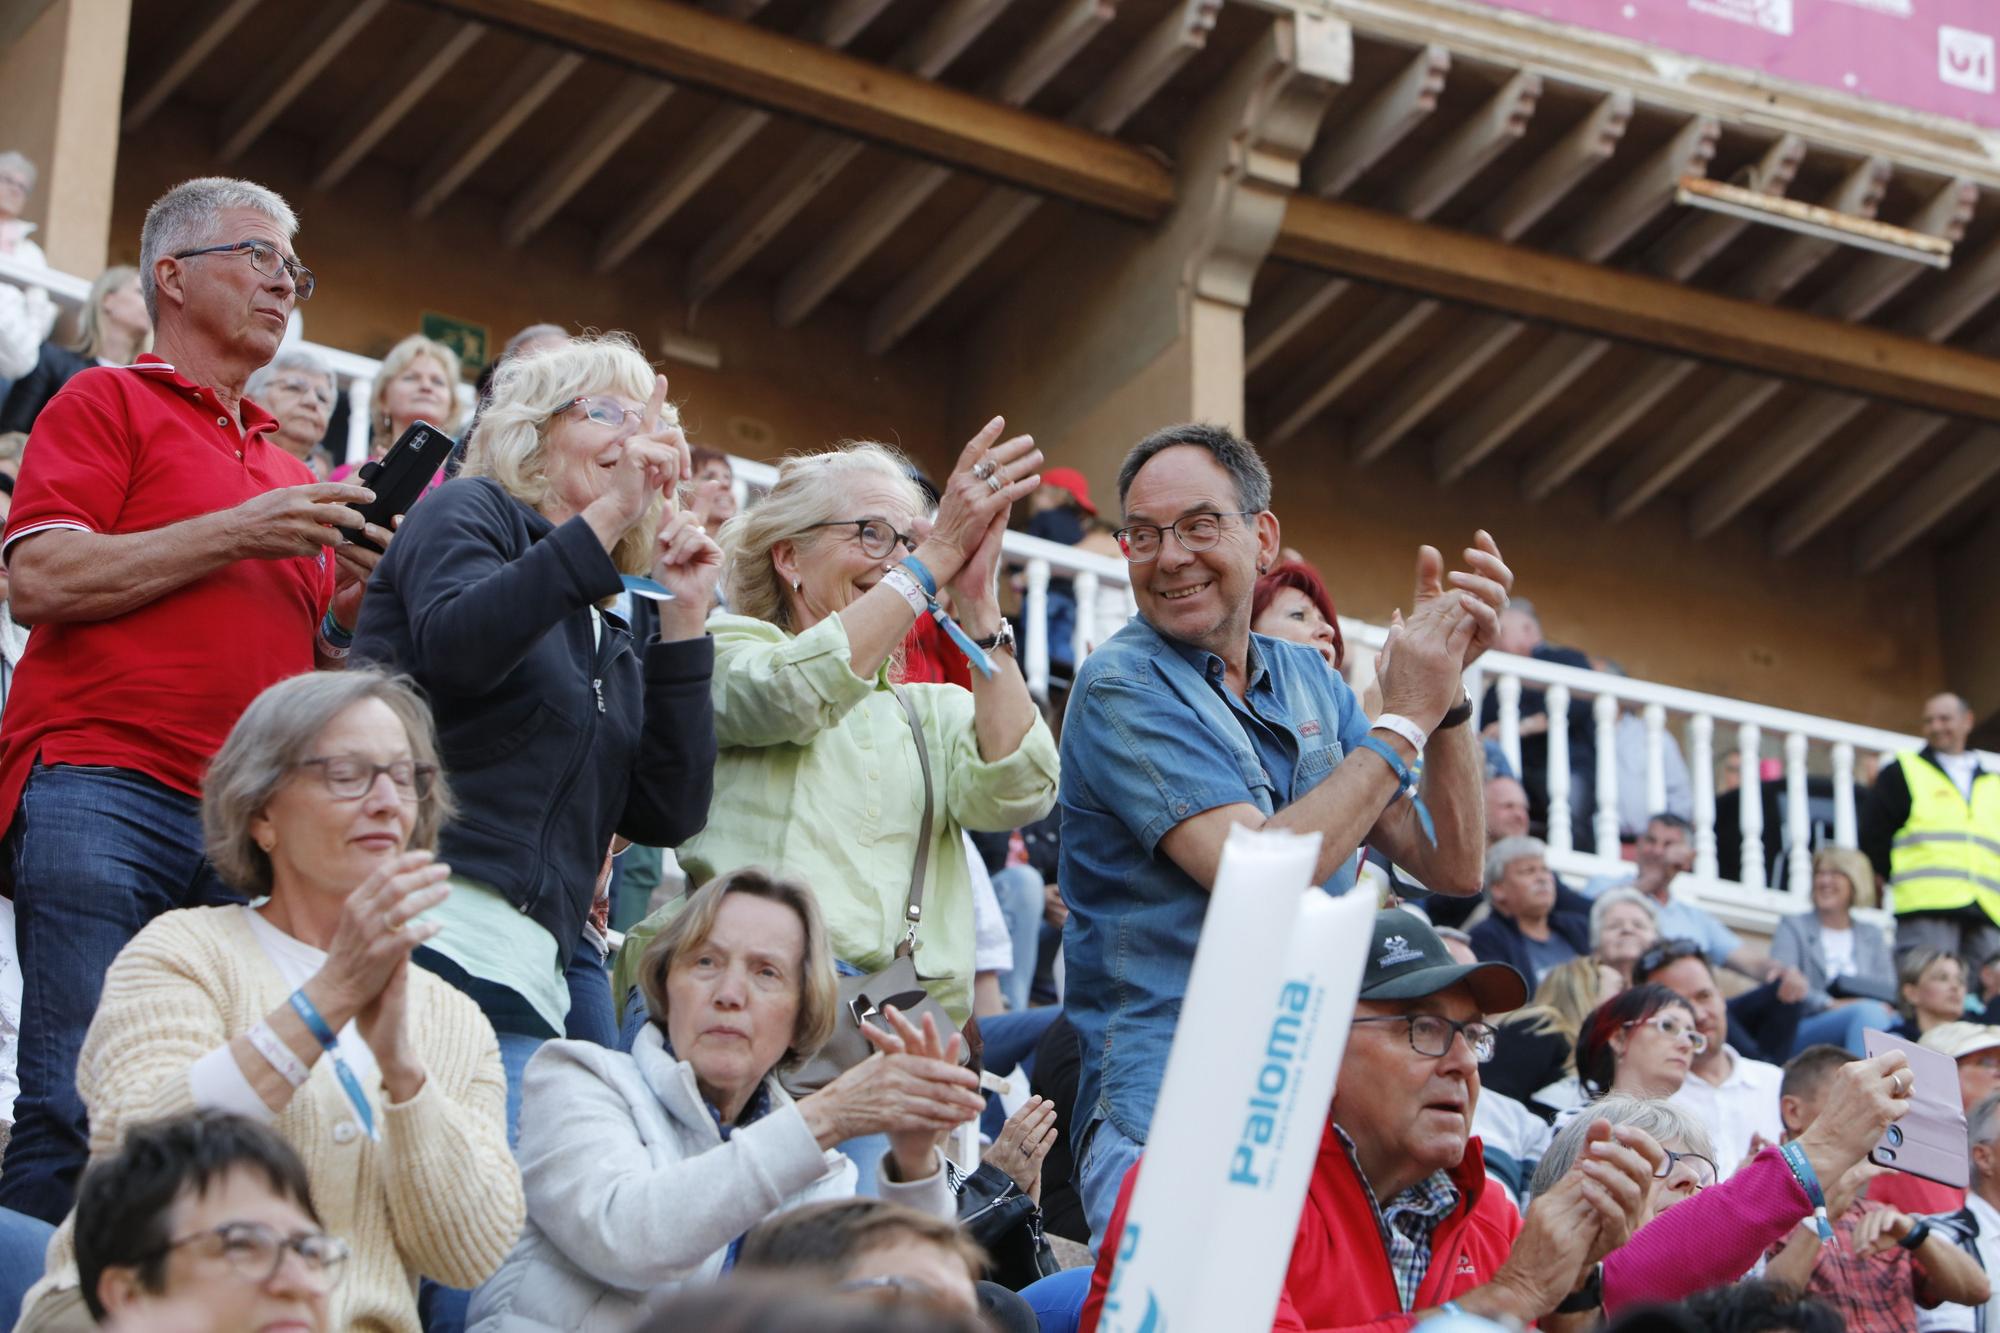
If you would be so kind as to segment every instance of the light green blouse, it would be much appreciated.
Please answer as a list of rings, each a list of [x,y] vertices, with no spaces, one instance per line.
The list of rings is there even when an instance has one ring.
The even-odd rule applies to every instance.
[[[906,715],[890,689],[886,671],[864,680],[851,669],[848,638],[836,614],[796,637],[763,620],[719,612],[708,621],[716,652],[712,687],[719,751],[708,827],[678,849],[679,861],[696,886],[727,870],[754,863],[806,881],[818,896],[835,956],[869,972],[889,964],[898,941],[923,805],[923,779]],[[1013,755],[988,763],[978,753],[972,693],[954,685],[912,684],[904,687],[922,723],[932,768],[936,808],[916,962],[936,997],[960,1023],[970,1014],[974,951],[972,887],[960,830],[1001,831],[1033,822],[1051,810],[1057,796],[1058,756],[1053,736],[1039,716]],[[632,933],[649,937],[659,927],[649,920]]]

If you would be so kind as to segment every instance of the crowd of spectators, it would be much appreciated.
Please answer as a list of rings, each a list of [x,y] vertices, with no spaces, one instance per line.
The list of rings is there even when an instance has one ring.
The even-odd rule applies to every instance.
[[[1224,842],[1237,826],[1317,834],[1320,886],[1380,899],[1337,1091],[1323,1121],[1273,1330],[1406,1329],[1438,1317],[1581,1329],[1984,1327],[2000,1239],[2000,1028],[1981,1021],[2000,961],[2000,780],[1966,748],[1973,718],[1955,695],[1926,706],[1926,747],[1887,766],[1866,801],[1861,848],[1816,851],[1811,903],[1761,948],[1696,900],[1684,763],[1660,811],[1620,807],[1631,871],[1565,884],[1549,845],[1547,698],[1523,693],[1519,777],[1499,771],[1464,675],[1491,648],[1581,668],[1590,658],[1548,644],[1494,537],[1477,532],[1453,568],[1430,546],[1362,689],[1324,577],[1284,544],[1265,461],[1231,430],[1190,422],[1139,440],[1119,468],[1113,529],[1083,478],[993,417],[934,484],[891,447],[863,441],[797,454],[745,505],[726,455],[688,441],[667,384],[628,337],[524,328],[470,390],[450,349],[417,335],[395,344],[371,389],[368,462],[421,420],[457,438],[451,465],[389,525],[364,522],[368,473],[327,451],[341,384],[319,356],[281,346],[293,308],[314,293],[286,202],[253,182],[208,177],[174,187],[148,210],[137,267],[102,275],[73,350],[35,338],[0,418],[27,431],[0,553],[0,834],[19,957],[18,1097],[0,1174],[0,1325],[27,1329],[740,1330],[1070,1330],[1100,1323]],[[1138,616],[1081,625],[1073,587],[1051,584],[1046,632],[1066,707],[1044,711],[1018,667],[1001,544],[1016,519],[1035,537],[1123,557]],[[1868,1049],[1886,1029],[1956,1062],[1972,1187],[1964,1191],[1868,1161],[1917,1089],[1906,1055]],[[1587,847],[1594,765],[1645,768],[1646,722],[1622,719],[1616,756],[1597,756],[1588,700],[1571,699],[1572,846]],[[31,245],[17,222],[33,168],[0,154],[0,253]]]

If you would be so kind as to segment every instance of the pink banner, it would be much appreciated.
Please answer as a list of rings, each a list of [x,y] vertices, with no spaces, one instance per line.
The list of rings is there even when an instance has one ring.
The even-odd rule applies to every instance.
[[[1996,93],[1996,39],[2000,39],[2000,0],[1484,0],[1490,4],[1635,40],[1720,64],[1732,65],[1991,127],[2000,127],[2000,93]]]

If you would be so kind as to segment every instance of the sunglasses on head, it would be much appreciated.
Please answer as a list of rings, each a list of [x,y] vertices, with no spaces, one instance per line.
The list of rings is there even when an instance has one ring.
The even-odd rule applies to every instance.
[[[1683,939],[1674,939],[1657,944],[1642,954],[1634,970],[1634,982],[1642,982],[1652,974],[1676,962],[1687,958],[1704,956],[1698,943]]]

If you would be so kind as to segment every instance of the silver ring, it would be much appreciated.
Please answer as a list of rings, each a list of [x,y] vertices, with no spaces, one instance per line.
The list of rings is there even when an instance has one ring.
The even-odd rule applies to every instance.
[[[972,474],[979,480],[986,481],[990,479],[996,470],[996,465],[991,459],[983,459],[972,468]]]
[[[1897,1069],[1892,1076],[1892,1082],[1895,1090],[1894,1095],[1899,1097],[1905,1095],[1909,1089],[1904,1082],[1907,1071]]]
[[[996,471],[987,475],[984,479],[990,490],[995,494],[1001,493],[1009,483],[1004,473]]]

